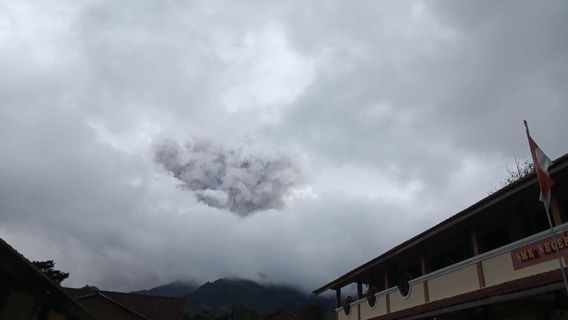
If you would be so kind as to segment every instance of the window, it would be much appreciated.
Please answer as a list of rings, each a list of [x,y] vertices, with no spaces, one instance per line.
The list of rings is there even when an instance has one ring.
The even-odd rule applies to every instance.
[[[464,240],[460,238],[461,242],[438,254],[433,256],[430,261],[431,272],[454,264],[473,256],[473,251],[471,243]]]
[[[494,229],[484,234],[482,240],[482,244],[483,252],[486,252],[492,250],[510,243],[510,239],[508,227],[503,226]]]
[[[344,306],[343,304],[343,309],[346,316],[348,316],[350,315],[351,307],[351,303],[353,302],[353,298],[350,296],[348,296],[345,301]]]
[[[367,301],[368,305],[372,308],[375,307],[376,303],[376,292],[377,292],[376,288],[371,286],[368,290],[367,293]]]
[[[410,287],[409,281],[411,280],[411,276],[409,273],[406,273],[402,274],[398,282],[398,288],[399,292],[402,297],[406,297],[409,295],[411,286]]]

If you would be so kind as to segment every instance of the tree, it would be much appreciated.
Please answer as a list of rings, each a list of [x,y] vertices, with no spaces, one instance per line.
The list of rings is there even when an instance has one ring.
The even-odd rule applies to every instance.
[[[303,320],[323,320],[325,319],[326,311],[324,307],[320,305],[305,305],[301,306],[298,312],[298,319]]]
[[[508,170],[509,176],[505,180],[503,184],[506,186],[519,180],[533,173],[534,173],[534,165],[532,161],[528,160],[520,161],[515,156],[515,162],[516,168],[512,170],[507,167],[507,172]]]
[[[63,272],[54,268],[55,264],[53,260],[48,260],[44,261],[32,261],[32,264],[37,268],[49,278],[58,284],[61,284],[62,281],[69,277],[69,273]]]
[[[99,288],[95,286],[93,286],[86,284],[85,286],[81,287],[81,289],[95,292],[100,290],[99,289]]]
[[[488,193],[491,194],[516,182],[534,173],[534,165],[532,160],[519,160],[516,156],[514,157],[515,163],[515,168],[511,169],[509,167],[505,167],[509,175],[501,181],[499,187],[494,189]]]

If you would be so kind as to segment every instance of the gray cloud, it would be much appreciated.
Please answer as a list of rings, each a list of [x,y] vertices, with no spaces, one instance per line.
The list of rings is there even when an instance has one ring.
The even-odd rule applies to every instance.
[[[133,2],[21,1],[0,2],[0,167],[0,235],[31,259],[55,259],[58,266],[72,274],[65,284],[79,286],[87,283],[114,290],[134,290],[179,279],[205,281],[226,275],[296,285],[310,290],[475,202],[499,185],[515,158],[529,158],[522,120],[528,119],[534,138],[552,159],[566,153],[568,84],[568,6],[566,1],[385,2],[305,1],[247,1],[237,4],[223,1]],[[203,137],[204,141],[221,141],[223,145],[195,143],[173,147],[161,144],[162,137]],[[305,185],[311,188],[293,201],[282,201],[290,191]],[[281,208],[239,218],[254,208]],[[153,146],[163,147],[156,165]],[[252,172],[241,168],[245,160],[256,169]],[[250,187],[257,181],[266,181],[262,188]],[[249,138],[262,147],[249,147]]]
[[[192,192],[197,200],[212,207],[228,210],[242,216],[271,209],[283,209],[285,205],[285,197],[290,195],[294,188],[302,186],[303,179],[300,168],[290,157],[281,154],[272,156],[256,154],[247,154],[238,149],[227,149],[199,139],[195,139],[181,147],[172,141],[165,141],[154,146],[154,159],[176,178],[182,182],[182,187]]]

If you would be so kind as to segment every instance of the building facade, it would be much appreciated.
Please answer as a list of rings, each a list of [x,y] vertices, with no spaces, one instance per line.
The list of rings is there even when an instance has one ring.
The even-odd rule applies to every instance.
[[[553,239],[544,208],[538,197],[540,191],[535,174],[525,177],[492,194],[446,220],[397,246],[314,291],[317,295],[328,290],[335,290],[337,303],[337,320],[439,319],[568,319],[568,299],[563,284],[557,249],[565,269],[568,259],[568,154],[554,161],[549,171],[555,182],[551,207],[551,218],[555,226],[555,238]],[[342,297],[341,289],[354,284],[357,288],[354,297]]]

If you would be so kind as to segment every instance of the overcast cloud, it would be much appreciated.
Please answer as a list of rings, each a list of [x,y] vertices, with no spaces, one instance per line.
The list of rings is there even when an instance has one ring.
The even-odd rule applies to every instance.
[[[30,259],[54,259],[59,268],[72,274],[63,284],[70,286],[94,285],[111,290],[137,290],[180,279],[202,282],[231,275],[263,282],[291,284],[310,291],[479,200],[498,187],[516,160],[530,157],[522,120],[527,119],[535,139],[552,160],[568,152],[565,138],[568,134],[568,1],[238,1],[7,1],[0,2],[0,236]],[[156,156],[156,148],[168,140],[179,153],[172,163]],[[190,141],[206,141],[208,146],[197,153]],[[209,161],[230,153],[222,162]]]

